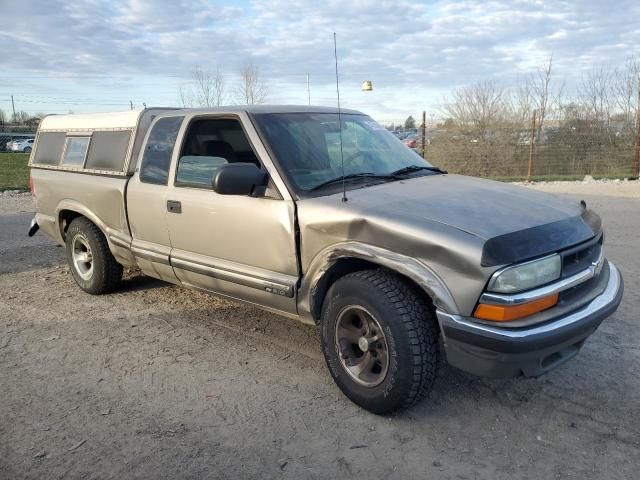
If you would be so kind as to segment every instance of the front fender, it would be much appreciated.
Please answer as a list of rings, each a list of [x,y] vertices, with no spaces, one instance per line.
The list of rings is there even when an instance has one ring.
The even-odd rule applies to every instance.
[[[315,323],[320,305],[323,299],[318,294],[322,280],[329,270],[341,259],[353,258],[367,261],[396,272],[412,280],[430,296],[437,308],[449,312],[458,312],[458,307],[450,291],[443,281],[425,264],[414,258],[372,245],[358,242],[349,241],[331,245],[317,254],[310,264],[302,279],[298,294],[298,312],[303,320],[308,323]]]

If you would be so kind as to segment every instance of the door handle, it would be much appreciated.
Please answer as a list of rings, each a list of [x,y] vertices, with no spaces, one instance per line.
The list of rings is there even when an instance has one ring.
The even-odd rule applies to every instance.
[[[180,214],[181,212],[181,202],[179,201],[168,200],[167,203],[167,211],[171,213],[175,213]]]

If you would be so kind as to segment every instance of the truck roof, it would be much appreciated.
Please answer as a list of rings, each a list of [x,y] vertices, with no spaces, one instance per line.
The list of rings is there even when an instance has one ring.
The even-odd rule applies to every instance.
[[[146,110],[125,110],[127,111],[115,112],[78,114],[48,115],[41,121],[40,130],[97,129],[124,128],[136,128],[141,114]],[[175,109],[175,113],[179,112],[204,114],[211,113],[298,113],[304,112],[315,113],[338,113],[338,109],[334,107],[329,107],[302,105],[234,105],[205,108],[195,108]],[[352,114],[362,114],[355,110],[341,109],[341,113]],[[168,107],[163,111],[172,108]]]
[[[338,108],[334,107],[303,105],[233,105],[231,106],[225,106],[205,108],[196,108],[182,109],[186,111],[202,113],[210,112],[215,113],[238,113],[242,112],[253,113],[331,113],[338,114]],[[349,109],[341,108],[341,113],[354,114],[361,114],[362,112]]]

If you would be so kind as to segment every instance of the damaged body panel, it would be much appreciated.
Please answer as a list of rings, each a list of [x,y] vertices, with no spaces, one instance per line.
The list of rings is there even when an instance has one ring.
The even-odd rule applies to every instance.
[[[349,256],[346,250],[338,246],[344,242],[361,243],[363,250],[376,248],[413,261],[417,261],[432,276],[426,284],[438,283],[444,287],[439,289],[425,288],[433,297],[434,303],[451,313],[470,315],[491,274],[500,266],[523,261],[578,244],[595,236],[600,230],[599,218],[579,205],[556,197],[496,182],[452,175],[420,177],[395,183],[383,184],[349,192],[347,202],[341,202],[340,194],[298,201],[299,218],[302,240],[301,262],[305,276],[301,293],[301,309],[313,304],[304,298],[313,288],[313,278],[306,278],[308,273],[313,277],[319,269],[326,271],[337,258]],[[371,263],[385,264],[383,255],[379,261],[371,255]],[[537,232],[546,232],[545,238],[539,238]]]

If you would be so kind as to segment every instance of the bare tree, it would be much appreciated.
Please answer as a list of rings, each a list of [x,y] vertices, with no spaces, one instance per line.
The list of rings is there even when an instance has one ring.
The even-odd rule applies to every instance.
[[[486,134],[492,124],[500,123],[506,120],[510,104],[509,92],[490,81],[485,81],[466,87],[455,89],[452,93],[452,98],[445,108],[446,113],[459,125],[465,125],[474,127],[480,135]]]
[[[20,124],[24,124],[29,117],[30,119],[29,114],[25,111],[17,111],[13,117],[13,123]]]
[[[183,84],[179,86],[179,92],[180,103],[183,107],[188,108],[193,107],[194,103],[191,85],[187,84]]]
[[[612,72],[603,66],[599,68],[589,71],[583,79],[582,84],[579,89],[579,93],[587,113],[589,119],[601,122],[608,124],[611,116],[613,103],[613,79]]]
[[[544,125],[548,112],[550,100],[550,85],[553,60],[553,56],[551,55],[547,64],[545,64],[543,68],[539,68],[532,80],[533,93],[535,94],[537,125],[536,137],[540,139],[544,128]]]
[[[195,99],[198,104],[204,106],[220,106],[223,102],[225,87],[224,77],[217,68],[214,74],[205,70],[200,67],[196,66],[193,73],[195,92]]]
[[[553,56],[550,56],[547,62],[534,73],[529,76],[522,85],[517,88],[515,96],[515,106],[518,119],[523,126],[528,124],[531,120],[533,110],[536,110],[536,138],[541,139],[543,136],[546,120],[560,110],[564,88],[564,83],[555,89],[552,84],[552,78]]]
[[[516,88],[513,97],[513,105],[515,116],[515,120],[521,127],[528,124],[531,118],[535,103],[533,91],[530,81],[525,81],[524,83]]]
[[[224,77],[218,69],[213,73],[197,65],[192,72],[192,78],[190,82],[180,86],[179,90],[180,102],[185,107],[197,106],[206,107],[219,106],[223,104],[225,96],[226,87]]]
[[[6,116],[3,110],[1,108],[0,110],[0,126],[4,126],[4,125],[6,122]]]
[[[247,64],[240,72],[241,79],[236,94],[240,102],[248,105],[264,103],[268,94],[268,87],[258,68],[255,64]]]
[[[624,123],[624,128],[628,134],[636,131],[636,123],[639,117],[640,111],[640,60],[632,56],[624,67],[615,71],[613,85],[613,93],[615,100],[615,104]]]
[[[512,137],[518,133],[519,129],[513,129],[513,106],[510,92],[491,81],[486,81],[453,90],[445,110],[449,117],[447,131],[452,133],[448,141],[440,143],[450,152],[456,152],[461,158],[460,164],[455,167],[459,172],[477,172],[482,175],[488,175],[492,171],[497,170],[507,174],[505,169],[513,159],[513,146],[518,144]]]

